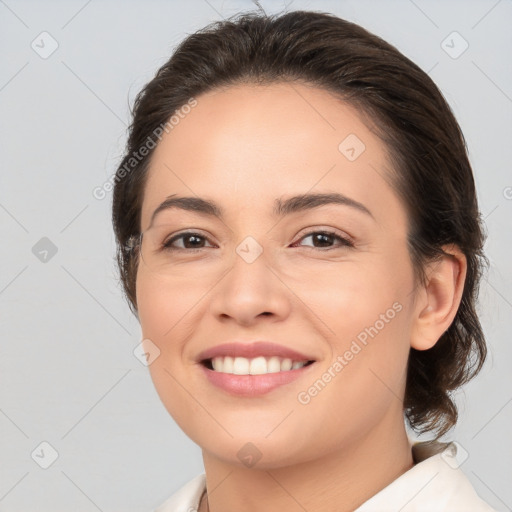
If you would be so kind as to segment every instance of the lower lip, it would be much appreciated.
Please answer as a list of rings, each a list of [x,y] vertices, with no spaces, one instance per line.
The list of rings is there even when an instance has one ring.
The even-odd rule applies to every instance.
[[[200,365],[205,375],[211,384],[232,394],[239,396],[257,396],[265,394],[279,387],[292,382],[304,375],[315,364],[313,363],[298,369],[259,375],[238,375],[214,371],[201,364]]]

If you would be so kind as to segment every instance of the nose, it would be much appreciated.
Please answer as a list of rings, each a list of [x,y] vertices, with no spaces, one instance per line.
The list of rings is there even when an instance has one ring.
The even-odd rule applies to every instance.
[[[259,255],[255,260],[251,262],[236,254],[233,260],[233,264],[212,292],[211,310],[217,319],[223,322],[235,322],[241,325],[250,326],[264,320],[270,322],[282,321],[289,315],[291,310],[290,293],[286,286],[280,279],[275,270],[270,267],[263,254]]]

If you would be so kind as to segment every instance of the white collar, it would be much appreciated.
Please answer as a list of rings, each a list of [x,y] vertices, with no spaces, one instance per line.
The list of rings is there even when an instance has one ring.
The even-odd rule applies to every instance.
[[[456,512],[496,512],[478,496],[468,479],[460,468],[456,457],[457,451],[457,443],[440,443],[435,441],[412,443],[412,451],[415,465],[360,506],[354,512]],[[153,512],[187,512],[198,509],[201,497],[206,489],[206,478],[203,472],[183,486]]]
[[[435,511],[466,512],[496,512],[479,497],[469,480],[460,468],[460,464],[457,459],[457,443],[442,443],[435,441],[412,443],[412,451],[415,464],[412,468],[403,474],[360,506],[353,512],[431,512]]]

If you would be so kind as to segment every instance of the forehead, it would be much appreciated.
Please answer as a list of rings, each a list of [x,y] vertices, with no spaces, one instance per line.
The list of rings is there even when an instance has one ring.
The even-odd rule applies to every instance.
[[[211,91],[196,98],[198,104],[181,117],[169,132],[164,134],[152,156],[143,202],[141,223],[144,230],[154,209],[170,194],[215,198],[234,212],[268,209],[270,215],[276,197],[319,191],[338,191],[363,203],[373,204],[377,198],[395,203],[398,208],[397,197],[384,178],[389,171],[387,147],[365,123],[357,110],[326,91],[305,84],[280,83],[270,85],[237,85]]]

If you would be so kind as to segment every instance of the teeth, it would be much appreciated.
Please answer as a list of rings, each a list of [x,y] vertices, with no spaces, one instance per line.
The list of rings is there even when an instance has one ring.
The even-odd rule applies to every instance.
[[[267,373],[267,363],[264,357],[259,357],[255,358],[250,361],[249,369],[249,373],[252,375],[258,375]]]
[[[222,358],[215,358],[221,360],[222,364],[222,370],[218,371],[223,371],[227,373],[233,373],[234,361],[233,357],[228,356],[226,357],[225,357],[223,362],[222,363]]]
[[[235,357],[233,367],[233,374],[240,375],[244,375],[249,374],[249,360],[244,358],[239,357]]]
[[[293,366],[292,361],[293,360],[286,358],[288,359],[283,359],[281,362],[281,371],[286,371],[291,370]]]
[[[287,371],[302,368],[308,361],[293,361],[288,358],[282,358],[274,356],[267,358],[261,356],[251,359],[240,357],[233,357],[227,356],[225,357],[216,357],[211,360],[214,371],[218,372],[227,373],[238,375],[260,375],[270,373],[276,373],[282,371]]]
[[[275,373],[280,371],[280,360],[279,358],[274,356],[270,358],[267,362],[267,373]]]

